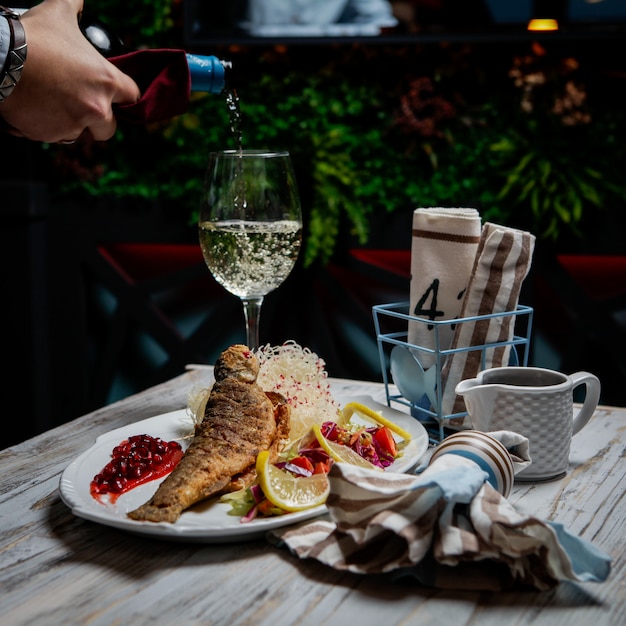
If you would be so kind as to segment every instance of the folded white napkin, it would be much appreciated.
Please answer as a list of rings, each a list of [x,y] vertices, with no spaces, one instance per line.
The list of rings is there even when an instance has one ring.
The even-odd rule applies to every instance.
[[[411,257],[410,315],[431,321],[453,320],[460,314],[464,294],[469,282],[480,239],[481,229],[481,219],[477,210],[468,208],[434,208],[416,208],[413,218]],[[433,325],[408,322],[408,343],[434,350],[436,346]],[[448,349],[453,337],[452,325],[439,326],[439,349]],[[428,369],[435,361],[433,354],[419,351],[416,355],[424,369]]]
[[[597,582],[607,579],[610,571],[610,558],[586,541],[571,534],[559,524],[542,521],[519,512],[488,483],[486,473],[475,464],[460,456],[449,454],[437,458],[419,475],[383,473],[342,463],[334,463],[329,475],[330,493],[327,503],[330,519],[319,518],[299,526],[272,532],[268,538],[287,547],[300,558],[313,558],[333,568],[363,574],[391,572],[396,576],[411,576],[423,584],[450,589],[497,590],[520,586],[543,590],[556,586],[560,580],[590,581]]]
[[[530,269],[535,237],[527,232],[486,222],[483,228],[474,266],[460,312],[462,318],[516,310],[522,284]],[[442,371],[443,396],[442,401],[442,413],[446,415],[464,411],[465,407],[463,399],[455,394],[455,387],[462,380],[473,378],[483,369],[509,365],[510,345],[486,350],[483,361],[483,351],[456,352],[448,356]],[[457,348],[509,341],[513,340],[515,316],[504,316],[457,324],[455,330],[451,348]]]

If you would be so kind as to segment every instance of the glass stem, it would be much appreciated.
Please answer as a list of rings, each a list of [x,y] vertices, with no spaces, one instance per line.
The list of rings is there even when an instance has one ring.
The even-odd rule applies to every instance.
[[[242,303],[243,301],[246,326],[247,346],[252,350],[257,350],[259,347],[259,327],[261,308],[263,301],[263,296],[258,297],[248,298],[242,298]]]

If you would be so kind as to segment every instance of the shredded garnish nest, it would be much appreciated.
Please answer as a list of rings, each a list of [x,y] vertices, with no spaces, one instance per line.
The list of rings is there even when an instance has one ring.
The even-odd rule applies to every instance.
[[[301,346],[294,341],[288,341],[279,346],[264,345],[255,353],[261,363],[257,383],[266,391],[273,391],[283,395],[291,407],[291,418],[290,441],[294,441],[305,435],[314,424],[320,424],[326,421],[337,421],[340,408],[332,396],[324,361],[316,354],[309,349]]]
[[[307,434],[313,425],[338,420],[340,408],[332,396],[324,361],[315,353],[291,340],[279,346],[264,345],[254,352],[259,360],[260,366],[257,383],[263,390],[277,392],[284,396],[291,407],[291,418],[289,442],[293,442]],[[188,410],[196,424],[202,421],[206,402],[211,389],[193,389],[188,398]]]

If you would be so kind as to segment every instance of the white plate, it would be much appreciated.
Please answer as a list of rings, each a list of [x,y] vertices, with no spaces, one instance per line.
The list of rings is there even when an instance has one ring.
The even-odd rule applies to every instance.
[[[115,504],[95,500],[90,493],[90,481],[109,462],[112,449],[122,441],[132,435],[146,434],[169,441],[178,440],[185,449],[190,441],[193,428],[192,421],[186,410],[179,410],[160,415],[114,430],[99,437],[93,446],[73,461],[63,472],[60,482],[60,492],[63,500],[76,516],[126,531],[173,540],[204,542],[208,543],[227,540],[240,541],[262,537],[267,531],[299,522],[324,514],[327,510],[324,506],[276,517],[260,518],[247,523],[241,523],[240,517],[229,514],[230,506],[213,498],[199,504],[184,512],[175,524],[134,521],[127,517],[127,513],[147,501],[155,491],[162,479],[141,485],[119,497]],[[407,472],[416,466],[428,448],[428,434],[418,421],[406,414],[376,402],[370,396],[351,396],[343,402],[337,398],[341,406],[350,401],[363,403],[398,424],[413,436],[400,458],[385,471]]]

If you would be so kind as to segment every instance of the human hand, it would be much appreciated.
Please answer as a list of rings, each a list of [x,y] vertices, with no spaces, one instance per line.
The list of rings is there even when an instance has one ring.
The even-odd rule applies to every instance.
[[[28,53],[21,78],[11,94],[0,105],[0,113],[11,134],[32,140],[51,143],[71,143],[87,130],[96,140],[107,140],[116,132],[116,122],[112,104],[134,104],[140,97],[140,91],[135,82],[103,57],[81,33],[77,19],[83,7],[83,0],[45,0],[24,14],[21,20],[25,31]]]

